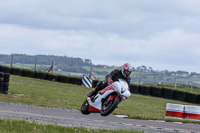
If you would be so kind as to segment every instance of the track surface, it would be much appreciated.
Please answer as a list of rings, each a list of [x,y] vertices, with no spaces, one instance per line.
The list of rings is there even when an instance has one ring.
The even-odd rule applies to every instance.
[[[52,108],[36,106],[20,104],[8,103],[0,102],[0,118],[22,119],[33,121],[40,123],[49,124],[55,124],[65,126],[80,126],[88,128],[103,129],[122,129],[135,130],[151,132],[185,132],[198,132],[200,133],[200,125],[198,124],[191,124],[175,123],[159,121],[144,120],[128,119],[122,118],[118,118],[112,115],[105,117],[103,117],[98,114],[82,115],[80,111],[66,109],[60,108]]]

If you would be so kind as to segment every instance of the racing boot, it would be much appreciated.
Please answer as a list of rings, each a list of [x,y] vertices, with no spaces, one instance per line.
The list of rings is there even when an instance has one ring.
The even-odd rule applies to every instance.
[[[91,92],[86,96],[90,97],[94,96],[96,92],[94,91]]]
[[[106,87],[108,85],[104,83],[107,83],[105,82],[98,82],[96,88],[95,86],[95,90],[89,93],[88,96],[89,97],[95,96],[98,92],[99,91]]]
[[[88,96],[91,100],[94,104],[95,99],[94,98],[97,93],[95,90],[91,92],[88,94]]]

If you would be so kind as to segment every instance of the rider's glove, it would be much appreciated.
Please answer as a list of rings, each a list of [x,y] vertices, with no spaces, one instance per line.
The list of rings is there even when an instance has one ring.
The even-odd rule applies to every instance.
[[[114,81],[110,78],[107,78],[107,82],[110,84],[114,83],[112,82]]]

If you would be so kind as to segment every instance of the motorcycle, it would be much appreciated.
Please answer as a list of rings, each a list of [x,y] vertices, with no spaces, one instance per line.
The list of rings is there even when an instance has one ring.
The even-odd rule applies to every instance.
[[[106,116],[112,113],[118,105],[120,103],[124,100],[128,98],[131,94],[129,90],[129,87],[126,81],[122,79],[118,79],[120,80],[114,82],[105,88],[98,92],[95,96],[89,97],[85,100],[81,107],[81,110],[82,114],[87,115],[91,113],[100,113],[101,116]]]

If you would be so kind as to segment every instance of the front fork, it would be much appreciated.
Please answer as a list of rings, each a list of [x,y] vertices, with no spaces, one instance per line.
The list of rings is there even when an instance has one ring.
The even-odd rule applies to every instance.
[[[109,101],[112,101],[114,97],[119,97],[117,98],[121,99],[120,96],[116,95],[112,95],[109,97]]]
[[[114,97],[119,97],[117,98],[121,99],[119,95],[117,94],[113,94],[115,95],[110,95],[109,97],[105,102],[106,106],[107,105],[112,101]]]

